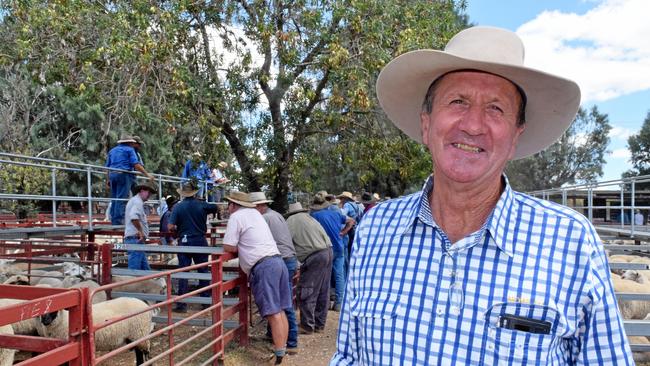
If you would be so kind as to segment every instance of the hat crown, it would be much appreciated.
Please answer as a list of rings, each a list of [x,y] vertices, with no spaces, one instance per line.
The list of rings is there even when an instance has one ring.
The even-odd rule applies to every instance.
[[[265,201],[271,201],[267,199],[264,192],[251,192],[247,195],[249,195],[250,202],[254,202],[252,203],[258,202]]]
[[[325,202],[326,201],[324,196],[322,194],[318,193],[313,197],[312,203],[313,201],[313,204],[321,204]]]
[[[296,202],[289,205],[288,212],[291,212],[303,210],[303,208],[300,202]]]
[[[447,53],[460,57],[485,62],[490,62],[508,64],[515,66],[523,66],[525,53],[523,43],[516,33],[504,29],[489,27],[478,26],[466,29],[460,32],[450,39],[445,48]]]

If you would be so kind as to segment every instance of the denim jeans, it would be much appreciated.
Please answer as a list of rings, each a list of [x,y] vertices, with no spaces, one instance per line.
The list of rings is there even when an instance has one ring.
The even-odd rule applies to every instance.
[[[290,258],[284,258],[283,260],[287,268],[292,301],[292,307],[284,310],[288,321],[288,335],[286,347],[290,348],[294,348],[298,346],[298,326],[295,311],[293,307],[293,278],[295,274],[297,267],[297,260],[295,256]],[[270,335],[271,333],[270,328],[267,324],[267,334]]]
[[[332,276],[335,287],[336,299],[335,304],[341,305],[343,300],[344,293],[345,287],[345,252],[343,251],[341,252],[335,252],[334,254],[332,270]]]
[[[147,260],[146,253],[139,251],[128,251],[128,269],[147,270],[151,270],[151,269]],[[135,237],[128,237],[124,239],[124,244],[143,244]]]
[[[130,191],[135,179],[134,175],[127,173],[121,173],[111,172],[109,176],[111,192],[111,198],[115,198],[128,199],[130,195]],[[111,203],[110,213],[111,219],[111,224],[116,225],[124,225],[125,210],[127,202],[124,200],[112,200]]]

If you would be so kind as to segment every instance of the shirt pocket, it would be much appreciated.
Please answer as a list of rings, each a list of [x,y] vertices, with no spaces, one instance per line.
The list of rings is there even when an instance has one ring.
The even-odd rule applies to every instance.
[[[486,313],[487,341],[486,348],[488,352],[493,354],[496,365],[517,365],[521,364],[532,365],[545,365],[551,352],[558,344],[560,339],[555,335],[558,327],[559,313],[554,309],[547,306],[515,303],[504,303],[492,306]],[[506,314],[511,314],[542,321],[547,321],[551,323],[551,328],[549,334],[538,334],[525,331],[503,328],[499,326],[499,317]]]
[[[382,350],[389,349],[391,343],[394,337],[395,332],[399,332],[403,329],[403,325],[405,308],[400,302],[399,295],[386,292],[373,292],[371,293],[362,293],[357,296],[353,297],[350,303],[350,314],[357,327],[357,334],[360,349],[364,349],[362,356],[361,364],[382,364],[385,360],[381,359]]]

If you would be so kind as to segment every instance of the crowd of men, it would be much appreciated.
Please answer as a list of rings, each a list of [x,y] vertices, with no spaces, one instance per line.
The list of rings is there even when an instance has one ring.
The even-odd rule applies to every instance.
[[[161,243],[183,246],[208,246],[206,235],[209,214],[218,219],[219,209],[217,203],[222,201],[222,196],[228,203],[229,217],[223,242],[224,250],[238,253],[240,267],[248,276],[251,289],[259,312],[268,322],[267,334],[273,343],[276,363],[281,363],[284,355],[298,352],[298,334],[310,334],[322,332],[326,323],[328,310],[340,311],[342,307],[347,271],[355,227],[365,213],[377,203],[379,196],[365,191],[360,197],[346,191],[336,195],[321,191],[314,195],[307,210],[298,202],[290,204],[287,214],[283,215],[268,207],[271,202],[262,191],[247,193],[235,191],[223,197],[223,185],[229,181],[222,171],[228,166],[224,161],[212,170],[197,151],[187,160],[182,173],[185,183],[177,191],[180,201],[173,195],[166,196],[160,214]],[[134,195],[127,201],[124,214],[120,214],[122,200],[114,200],[111,209],[112,224],[125,224],[124,243],[145,244],[149,235],[149,230],[144,203],[158,192],[137,151],[141,145],[134,137],[123,136],[116,147],[109,152],[107,166],[128,171],[138,170],[151,179],[147,182],[135,184],[134,174],[114,170],[108,175],[112,198],[127,198],[130,191]],[[145,252],[128,251],[128,268],[133,269],[150,270]],[[209,255],[178,253],[178,266],[183,267],[207,262]],[[299,297],[300,321],[296,316],[292,303],[292,279],[300,268]],[[188,280],[181,279],[176,293],[182,295],[188,292]],[[177,303],[173,311],[187,313],[187,303]],[[208,281],[200,281],[199,287],[208,286]],[[198,272],[208,272],[206,266]],[[206,290],[200,296],[210,296]]]

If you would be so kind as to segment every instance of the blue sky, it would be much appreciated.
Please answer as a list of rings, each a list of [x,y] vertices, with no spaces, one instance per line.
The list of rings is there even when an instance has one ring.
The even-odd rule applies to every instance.
[[[582,107],[597,106],[600,112],[608,115],[612,130],[602,180],[618,179],[623,172],[631,168],[627,146],[627,137],[638,132],[650,108],[650,0],[467,0],[466,12],[473,24],[497,26],[513,30],[523,39],[526,49],[526,64],[532,67],[567,77],[576,81],[582,89]]]

